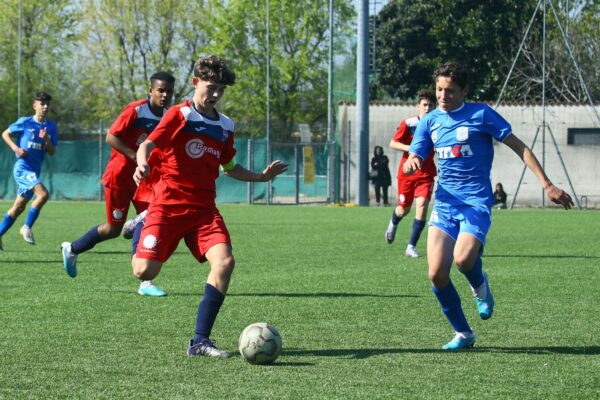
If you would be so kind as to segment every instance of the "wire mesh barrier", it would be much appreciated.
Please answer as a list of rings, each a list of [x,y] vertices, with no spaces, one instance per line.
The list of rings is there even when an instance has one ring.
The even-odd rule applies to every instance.
[[[329,201],[328,160],[330,148],[335,148],[327,143],[277,143],[271,142],[271,158],[289,164],[289,169],[270,184],[260,182],[256,183],[241,182],[221,174],[217,182],[217,203],[259,203],[282,204],[320,203]],[[48,189],[53,200],[103,200],[103,188],[100,181],[110,154],[110,147],[105,144],[103,140],[69,140],[61,141],[54,157],[47,156],[44,161],[41,177],[44,184]],[[251,139],[237,138],[236,143],[237,154],[236,159],[239,164],[253,171],[262,171],[267,165],[267,142],[263,139]],[[15,159],[14,153],[6,146],[0,146],[0,198],[14,199],[16,195],[16,188],[12,172]]]

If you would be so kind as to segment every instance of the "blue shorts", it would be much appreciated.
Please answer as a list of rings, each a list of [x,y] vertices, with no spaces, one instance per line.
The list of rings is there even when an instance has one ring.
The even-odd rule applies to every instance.
[[[17,184],[17,195],[23,196],[28,200],[32,199],[34,194],[33,189],[36,185],[42,183],[39,172],[28,170],[21,167],[17,164],[13,169],[13,173],[15,180]]]
[[[442,231],[455,240],[457,240],[459,233],[467,233],[473,236],[479,240],[484,247],[486,236],[491,225],[491,211],[489,207],[484,206],[476,207],[468,205],[454,206],[436,202],[433,209],[428,226],[434,226]]]

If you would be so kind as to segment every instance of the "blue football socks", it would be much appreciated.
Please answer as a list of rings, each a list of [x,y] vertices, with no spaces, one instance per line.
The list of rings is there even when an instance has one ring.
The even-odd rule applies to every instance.
[[[98,226],[96,226],[91,229],[85,234],[81,237],[73,242],[71,245],[71,251],[75,254],[79,254],[91,249],[98,243],[102,242],[104,240],[100,236],[98,232]]]
[[[144,225],[144,223],[145,222],[141,221],[135,226],[132,238],[132,250],[131,254],[132,258],[136,253],[136,251],[140,238],[142,229]]]
[[[437,288],[432,285],[432,290],[442,307],[442,310],[453,328],[457,332],[472,332],[472,331],[467,321],[461,306],[461,300],[456,290],[451,281],[449,281],[448,285],[442,288]]]
[[[417,243],[424,228],[425,227],[426,221],[422,220],[414,219],[412,231],[411,235],[409,239],[409,244],[415,247]]]
[[[193,344],[199,343],[201,340],[209,338],[216,318],[224,299],[224,295],[213,286],[207,283],[205,285],[205,290],[203,298],[199,305],[197,314],[196,325],[196,333],[193,340]]]
[[[39,215],[40,211],[34,207],[30,207],[24,224],[30,228],[32,228]]]
[[[393,213],[392,211],[392,216],[391,220],[392,224],[396,225],[401,221],[402,217],[397,216],[394,209]]]
[[[14,224],[15,220],[7,213],[0,224],[0,236],[1,236],[8,231],[13,224]]]
[[[478,256],[475,264],[470,271],[463,273],[468,280],[472,288],[477,288],[481,286],[484,282],[484,277],[482,267],[482,261],[481,256]]]

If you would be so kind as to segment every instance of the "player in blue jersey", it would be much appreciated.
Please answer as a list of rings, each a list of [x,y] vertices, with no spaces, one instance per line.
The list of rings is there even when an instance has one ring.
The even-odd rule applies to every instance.
[[[49,192],[43,184],[40,176],[42,164],[46,153],[54,156],[58,140],[58,133],[56,123],[47,118],[52,97],[48,93],[40,92],[34,97],[33,106],[35,112],[34,116],[22,117],[8,127],[2,134],[2,138],[15,154],[17,159],[13,169],[13,174],[17,184],[17,196],[13,205],[4,216],[0,225],[0,251],[3,251],[2,238],[25,209],[28,202],[35,196],[29,210],[24,224],[19,231],[27,243],[34,245],[35,241],[31,229],[38,217],[42,208],[49,198]]]
[[[441,348],[445,350],[457,351],[474,346],[475,336],[462,310],[460,298],[450,279],[450,272],[453,261],[469,281],[480,316],[484,320],[491,317],[494,307],[494,299],[490,290],[487,274],[482,269],[482,254],[486,236],[491,224],[491,207],[495,203],[490,180],[490,173],[494,154],[493,139],[501,142],[513,150],[540,181],[549,199],[569,210],[574,204],[569,194],[552,184],[532,151],[513,133],[510,124],[488,105],[476,103],[468,103],[464,101],[469,89],[469,74],[460,64],[442,64],[435,69],[433,76],[436,86],[436,95],[439,107],[425,116],[418,125],[409,150],[410,154],[404,165],[404,172],[408,174],[418,171],[433,149],[436,155],[438,164],[438,184],[435,195],[435,203],[429,223],[427,250],[428,274],[432,284],[432,289],[455,333],[455,337]]]

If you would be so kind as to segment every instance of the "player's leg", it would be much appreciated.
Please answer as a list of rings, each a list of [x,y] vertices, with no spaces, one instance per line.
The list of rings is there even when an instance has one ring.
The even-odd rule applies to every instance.
[[[25,241],[30,244],[35,244],[35,240],[32,232],[32,228],[39,215],[42,208],[48,200],[50,196],[48,191],[42,183],[39,183],[34,186],[33,191],[35,197],[32,202],[28,211],[24,225],[20,228],[20,233]]]
[[[94,226],[73,242],[63,242],[61,245],[64,269],[70,277],[75,277],[77,273],[77,259],[78,255],[91,249],[97,244],[106,240],[119,236],[126,218],[129,206],[133,193],[113,188],[105,187],[105,197],[106,223]]]
[[[385,233],[385,239],[388,244],[392,244],[395,238],[397,227],[402,218],[410,212],[414,197],[414,186],[413,182],[402,179],[397,179],[398,191],[398,205],[393,211]]]
[[[420,179],[415,184],[414,190],[415,204],[415,218],[413,222],[412,230],[407,247],[405,255],[409,257],[418,257],[419,255],[415,248],[423,230],[426,224],[427,213],[434,183],[433,179]]]
[[[481,256],[487,233],[491,224],[491,216],[488,210],[478,210],[469,208],[462,211],[465,216],[465,221],[461,223],[461,232],[458,237],[456,246],[454,250],[454,257],[458,268],[465,276],[469,281],[478,309],[481,318],[485,320],[490,318],[493,312],[494,304],[494,299],[489,287],[489,283],[487,275],[483,270]]]
[[[210,265],[210,270],[205,287],[204,294],[198,308],[196,321],[195,334],[188,349],[187,355],[200,355],[224,358],[229,357],[230,353],[218,349],[210,337],[217,316],[224,301],[235,264],[231,249],[231,241],[226,227],[220,214],[215,209],[208,212],[204,211],[196,217],[199,222],[198,228],[193,235],[186,236],[186,243],[194,255],[200,262],[207,260]]]
[[[199,305],[197,313],[195,335],[190,344],[188,351],[188,355],[203,355],[213,357],[226,358],[230,356],[230,353],[217,348],[214,341],[210,339],[210,335],[220,309],[223,304],[235,263],[231,250],[228,244],[224,243],[219,243],[212,247],[206,254],[206,258],[210,264],[210,272],[208,276],[203,297]]]
[[[137,293],[143,296],[156,297],[162,297],[167,296],[167,293],[159,287],[155,285],[153,280],[141,280]],[[133,231],[132,240],[132,265],[133,265],[136,253],[137,248],[143,227],[144,227],[144,219],[143,221],[138,222]],[[144,218],[148,211],[143,211]]]
[[[432,290],[441,306],[443,312],[455,332],[455,337],[449,342],[442,346],[443,350],[456,351],[470,347],[474,344],[475,336],[467,321],[461,306],[461,300],[450,278],[450,272],[453,259],[453,250],[456,243],[455,238],[458,232],[458,224],[446,213],[438,214],[435,210],[428,233],[427,250],[429,280],[432,284]]]
[[[24,210],[29,200],[26,195],[17,195],[15,201],[11,207],[4,216],[0,224],[0,251],[3,251],[2,236],[11,228],[15,221],[21,214]]]

